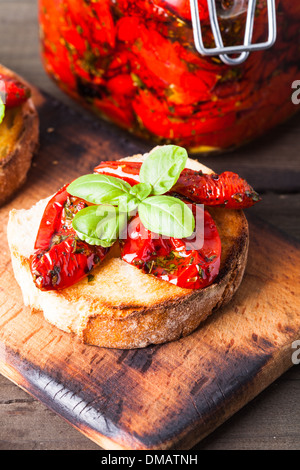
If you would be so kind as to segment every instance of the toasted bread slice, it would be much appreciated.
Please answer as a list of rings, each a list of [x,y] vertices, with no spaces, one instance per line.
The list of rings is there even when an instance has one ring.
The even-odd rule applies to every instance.
[[[201,290],[184,289],[141,272],[138,268],[128,264],[119,257],[119,249],[115,247],[101,265],[93,271],[94,279],[91,283],[87,278],[74,285],[59,292],[40,291],[33,282],[29,266],[29,257],[32,253],[37,232],[48,199],[39,202],[29,210],[11,211],[8,226],[8,238],[15,277],[21,288],[25,305],[30,306],[33,311],[42,311],[46,320],[65,331],[74,333],[85,343],[103,347],[129,349],[145,347],[151,344],[158,344],[178,339],[191,333],[216,309],[226,304],[232,297],[239,286],[245,269],[248,249],[248,224],[243,212],[217,208],[210,210],[217,224],[222,243],[222,256],[220,273],[214,284]],[[212,171],[195,161],[189,159],[187,167],[201,170],[207,173]],[[133,156],[132,161],[144,160],[145,156]]]
[[[22,106],[6,110],[5,117],[0,126],[0,206],[9,200],[12,196],[24,183],[31,164],[32,158],[38,146],[39,134],[39,123],[38,114],[33,103],[32,99],[28,99]],[[0,65],[0,73],[14,77],[24,83],[22,79],[8,69]]]

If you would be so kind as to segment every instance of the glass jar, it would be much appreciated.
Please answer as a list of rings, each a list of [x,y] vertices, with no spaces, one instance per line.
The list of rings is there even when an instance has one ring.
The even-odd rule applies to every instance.
[[[293,0],[277,0],[278,37],[275,45],[270,50],[253,52],[245,62],[238,66],[227,66],[217,57],[203,57],[195,50],[189,0],[40,0],[39,16],[41,29],[42,53],[45,69],[62,89],[101,117],[113,122],[137,136],[150,139],[159,144],[172,143],[185,147],[191,152],[207,152],[231,149],[250,141],[289,117],[298,110],[291,100],[293,81],[300,78],[300,3]],[[220,24],[226,45],[242,43],[246,12],[246,0],[222,0]],[[266,0],[258,0],[254,29],[253,42],[265,41],[267,34]],[[207,47],[214,47],[207,9],[207,0],[199,0],[199,5],[205,40]]]

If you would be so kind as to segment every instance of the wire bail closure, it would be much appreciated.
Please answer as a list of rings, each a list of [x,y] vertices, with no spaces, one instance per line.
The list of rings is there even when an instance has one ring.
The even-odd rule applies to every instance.
[[[195,46],[197,50],[201,55],[212,56],[219,56],[222,61],[228,65],[239,65],[244,62],[252,51],[264,50],[273,46],[276,40],[277,34],[276,8],[274,0],[267,0],[268,18],[268,38],[266,42],[252,44],[252,41],[255,15],[257,0],[248,0],[247,15],[244,38],[244,44],[235,46],[224,47],[223,41],[219,25],[216,3],[215,0],[207,0],[210,22],[216,48],[207,48],[204,46],[201,28],[201,21],[198,4],[198,0],[190,0],[191,12]],[[239,54],[239,57],[230,57],[231,54]]]

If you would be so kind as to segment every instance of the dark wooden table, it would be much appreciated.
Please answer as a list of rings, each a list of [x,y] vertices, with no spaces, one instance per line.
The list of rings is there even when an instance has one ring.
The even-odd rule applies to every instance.
[[[290,236],[300,240],[300,114],[293,119],[260,140],[234,153],[207,159],[203,162],[217,171],[230,170],[238,172],[248,179],[259,192],[263,194],[263,202],[253,208],[254,214],[271,223]],[[294,366],[255,399],[198,445],[196,449],[206,450],[239,449],[293,450],[300,449],[300,405],[299,401],[300,389],[300,367]],[[98,446],[82,435],[44,406],[5,378],[0,375],[0,450],[99,450]],[[29,81],[75,109],[80,109],[56,88],[46,75],[40,63],[37,18],[37,0],[0,0],[0,62],[22,75]]]

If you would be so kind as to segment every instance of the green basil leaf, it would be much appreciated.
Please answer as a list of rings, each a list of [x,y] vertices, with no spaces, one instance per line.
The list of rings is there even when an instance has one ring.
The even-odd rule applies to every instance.
[[[130,184],[118,178],[102,174],[91,174],[89,175],[85,175],[77,179],[70,184],[67,189],[68,193],[74,196],[79,197],[93,204],[107,204],[118,205],[119,201],[119,198],[129,193],[131,188]]]
[[[160,195],[169,191],[177,181],[183,169],[185,168],[188,157],[187,151],[184,148],[173,145],[167,145],[158,147],[151,152],[142,165],[140,172],[140,181],[143,183],[149,183],[153,186],[152,195]]]
[[[120,212],[118,208],[110,205],[102,205],[100,206],[90,206],[79,211],[75,216],[72,222],[73,227],[80,239],[92,245],[97,245],[105,247],[109,247],[113,245],[116,240],[120,237],[123,230],[126,226],[127,220],[127,212]]]
[[[4,102],[1,97],[0,95],[0,125],[3,120],[5,116],[5,106]]]
[[[122,212],[127,212],[129,213],[136,209],[140,201],[139,199],[138,199],[134,196],[130,194],[125,194],[127,195],[120,196],[119,199],[119,205],[118,203],[119,211]]]
[[[185,238],[189,237],[193,234],[195,227],[195,221],[194,216],[190,208],[182,200],[168,196],[154,196],[148,198],[139,204],[138,211],[141,221],[146,228],[151,231],[158,234],[176,238]]]
[[[138,184],[133,186],[130,191],[130,194],[136,197],[139,201],[143,201],[145,199],[151,194],[153,189],[151,184],[147,183],[140,183]]]

